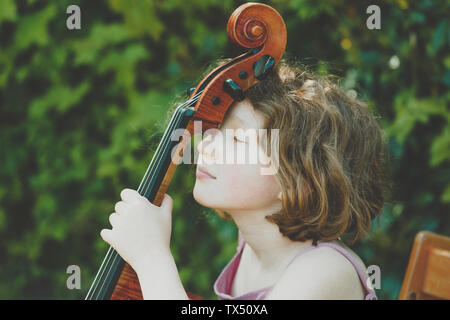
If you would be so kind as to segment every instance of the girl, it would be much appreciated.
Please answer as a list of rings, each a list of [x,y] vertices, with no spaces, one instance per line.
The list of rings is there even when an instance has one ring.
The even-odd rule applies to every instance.
[[[317,77],[283,60],[267,77],[249,89],[245,101],[232,103],[218,131],[206,134],[197,147],[199,153],[195,185],[193,195],[197,202],[206,207],[214,208],[221,217],[234,221],[239,231],[239,243],[236,254],[224,269],[214,284],[214,289],[219,299],[376,299],[375,293],[367,280],[365,263],[342,241],[341,236],[350,234],[349,244],[368,235],[372,221],[380,212],[383,206],[387,184],[382,168],[385,148],[380,127],[365,104],[349,97],[334,83],[322,77]],[[112,230],[104,229],[100,234],[137,272],[145,299],[187,299],[170,248],[172,199],[166,195],[161,207],[156,207],[134,190],[124,189],[110,219]],[[251,130],[266,129],[270,139],[273,129],[278,129],[277,146],[269,155],[260,140],[256,149],[250,149],[248,137],[238,129]],[[242,152],[258,152],[258,163],[216,161],[226,159],[226,154],[236,154],[242,157]],[[271,168],[272,174],[261,174],[262,170]],[[231,130],[233,135],[225,134]]]

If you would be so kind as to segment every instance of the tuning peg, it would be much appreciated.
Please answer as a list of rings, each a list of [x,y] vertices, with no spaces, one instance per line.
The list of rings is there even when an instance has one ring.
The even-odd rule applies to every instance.
[[[273,68],[275,62],[274,58],[269,55],[264,55],[253,65],[254,69],[254,76],[259,80],[263,80]]]
[[[223,90],[229,94],[233,99],[237,101],[241,101],[245,99],[245,95],[243,91],[239,86],[239,85],[235,83],[232,79],[229,78],[225,80],[223,84]]]

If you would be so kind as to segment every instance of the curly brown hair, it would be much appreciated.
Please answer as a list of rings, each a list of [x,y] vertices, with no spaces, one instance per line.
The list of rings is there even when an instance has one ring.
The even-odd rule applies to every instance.
[[[385,170],[388,158],[387,145],[384,141],[383,132],[367,104],[349,96],[332,80],[333,76],[319,76],[296,63],[282,59],[268,76],[247,90],[246,95],[254,108],[264,116],[270,139],[270,129],[279,129],[279,147],[277,179],[282,189],[282,211],[265,217],[270,221],[278,225],[280,232],[293,241],[332,241],[343,235],[350,235],[347,241],[352,244],[357,240],[369,235],[372,220],[379,215],[391,191],[391,186]],[[223,211],[215,210],[223,219],[231,220],[230,216]],[[228,61],[228,59],[219,59],[215,65]]]

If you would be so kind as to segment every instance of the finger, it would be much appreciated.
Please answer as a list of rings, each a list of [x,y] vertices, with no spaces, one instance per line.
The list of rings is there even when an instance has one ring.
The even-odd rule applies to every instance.
[[[121,214],[121,213],[125,212],[125,210],[127,205],[124,201],[120,201],[115,204],[115,211],[117,214]]]
[[[118,214],[114,212],[115,213],[112,213],[109,217],[109,221],[111,225],[112,227],[113,225],[113,227],[117,225],[118,219]]]
[[[120,194],[121,197],[124,202],[131,203],[142,199],[143,197],[135,190],[127,188],[126,188],[122,190]]]
[[[173,206],[173,199],[167,194],[165,194],[163,200],[161,204],[161,207],[166,209],[170,211],[172,210]]]
[[[104,241],[111,245],[112,239],[112,230],[108,229],[102,229],[100,233],[100,235]]]

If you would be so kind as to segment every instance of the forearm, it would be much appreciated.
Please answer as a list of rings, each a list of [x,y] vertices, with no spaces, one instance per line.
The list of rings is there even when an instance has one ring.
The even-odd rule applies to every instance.
[[[138,276],[141,287],[143,298],[147,300],[188,300],[188,297],[183,287],[174,259],[170,252],[145,259],[135,270]]]

